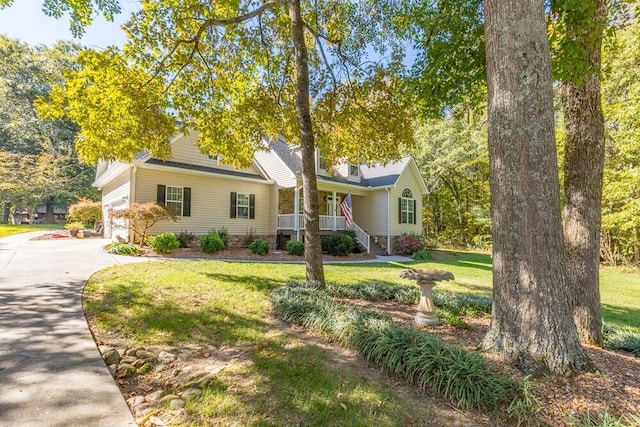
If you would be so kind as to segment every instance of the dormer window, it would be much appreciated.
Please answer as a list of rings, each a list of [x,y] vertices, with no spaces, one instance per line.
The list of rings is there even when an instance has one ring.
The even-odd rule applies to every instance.
[[[207,155],[207,158],[210,160],[218,161],[220,156],[218,154],[214,155],[209,155],[211,154]]]
[[[318,169],[321,170],[329,170],[329,165],[325,162],[322,154],[321,151],[318,150]]]
[[[349,164],[349,176],[355,177],[359,177],[360,176],[360,172],[359,165],[355,164]]]

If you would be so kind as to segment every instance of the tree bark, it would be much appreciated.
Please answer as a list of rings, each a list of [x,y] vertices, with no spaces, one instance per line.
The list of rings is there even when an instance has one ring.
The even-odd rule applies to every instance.
[[[490,180],[493,239],[493,302],[491,326],[483,342],[484,349],[494,349],[525,372],[549,372],[562,375],[569,375],[589,367],[589,360],[580,345],[567,294],[557,159],[554,136],[553,96],[550,57],[542,0],[485,0],[485,31],[487,56]]]
[[[0,223],[4,224],[8,224],[10,213],[11,207],[11,203],[9,202],[4,202],[3,205],[3,211],[2,220]]]
[[[322,259],[322,253],[319,222],[319,209],[315,157],[315,144],[310,111],[309,70],[307,50],[304,37],[304,27],[301,15],[300,0],[289,0],[288,6],[291,23],[292,37],[295,50],[296,76],[297,86],[296,107],[297,119],[300,132],[302,159],[302,175],[304,199],[305,237],[305,248],[306,278],[307,282],[324,288],[325,282]]]
[[[55,224],[55,215],[54,198],[51,196],[46,199],[45,206],[46,211],[45,212],[45,222],[48,224]]]
[[[573,314],[580,340],[585,343],[598,346],[603,346],[599,283],[601,208],[603,173],[605,157],[604,138],[604,121],[602,108],[599,71],[601,63],[601,46],[607,11],[605,0],[587,0],[593,4],[593,14],[586,19],[585,25],[589,25],[590,32],[576,35],[583,38],[586,56],[585,61],[589,66],[589,74],[577,82],[563,81],[560,88],[565,124],[566,138],[564,152],[565,156],[564,175],[565,202],[564,207],[564,229],[570,302],[573,308]]]

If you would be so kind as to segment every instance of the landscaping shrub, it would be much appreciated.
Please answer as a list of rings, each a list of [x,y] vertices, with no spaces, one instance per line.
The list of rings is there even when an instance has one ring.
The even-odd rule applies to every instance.
[[[84,229],[85,227],[83,223],[79,222],[75,221],[77,222],[72,222],[64,225],[64,228],[68,230],[70,232],[71,236],[75,236],[79,231]]]
[[[394,252],[400,255],[409,256],[413,254],[419,250],[424,248],[423,239],[421,235],[413,233],[404,233],[395,238],[393,243],[394,247]]]
[[[128,243],[114,242],[106,245],[105,248],[109,254],[123,255],[139,255],[140,251],[134,244]]]
[[[178,241],[181,248],[186,248],[190,246],[195,240],[195,236],[194,233],[187,231],[181,231],[177,236]]]
[[[286,248],[287,252],[291,255],[302,256],[304,255],[304,246],[305,248],[304,242],[299,241],[289,240],[286,244]]]
[[[140,203],[134,202],[126,209],[113,210],[110,217],[124,219],[128,220],[129,228],[134,234],[134,242],[143,245],[146,241],[146,236],[149,229],[158,222],[165,221],[171,221],[176,222],[179,218],[172,212],[154,202]]]
[[[251,227],[246,231],[245,236],[244,243],[246,247],[249,247],[253,241],[257,239],[256,231],[255,228]]]
[[[252,241],[249,247],[250,250],[255,253],[263,256],[268,254],[269,250],[269,244],[266,240],[258,239],[253,241]]]
[[[158,235],[149,236],[147,240],[147,245],[157,252],[164,253],[168,253],[180,247],[180,243],[177,237],[174,233],[169,232],[165,232]]]
[[[603,336],[605,345],[609,348],[616,350],[624,350],[630,352],[636,356],[640,356],[640,336],[630,330],[621,329],[605,324],[603,327]]]
[[[206,253],[214,253],[224,249],[225,247],[223,241],[217,233],[210,233],[200,237],[199,241],[202,251]]]
[[[224,249],[228,248],[229,244],[229,236],[228,229],[225,227],[221,227],[220,229],[216,230],[214,228],[213,232],[217,233],[222,241],[224,245]]]
[[[323,236],[321,239],[322,249],[323,251],[335,256],[345,256],[351,254],[355,246],[355,242],[349,235],[342,233],[338,233],[333,235]]]
[[[326,286],[326,292],[333,296],[343,298],[364,299],[370,301],[380,301],[395,300],[402,303],[409,304],[414,304],[418,302],[420,297],[420,288],[415,285],[395,285],[383,283],[365,283],[341,285],[336,283],[329,282]]]
[[[69,211],[68,220],[71,223],[77,222],[82,223],[89,227],[93,228],[96,222],[100,220],[102,216],[102,201],[93,201],[89,199],[83,198],[68,207],[68,213]]]
[[[518,392],[517,383],[490,370],[485,360],[477,354],[412,327],[395,324],[390,317],[375,311],[362,309],[337,303],[325,293],[317,289],[289,285],[281,287],[274,291],[272,299],[275,313],[286,321],[322,332],[343,344],[357,349],[367,361],[379,364],[389,372],[417,385],[424,390],[429,388],[448,399],[463,409],[483,409],[497,411],[504,405],[513,401]]]
[[[428,250],[423,248],[424,249],[420,249],[413,253],[411,257],[415,260],[422,260],[420,261],[428,260],[432,259],[432,258]]]

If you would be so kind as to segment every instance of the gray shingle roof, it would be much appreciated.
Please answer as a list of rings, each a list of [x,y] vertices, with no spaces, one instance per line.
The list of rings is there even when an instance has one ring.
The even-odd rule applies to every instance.
[[[361,166],[361,182],[353,182],[342,176],[327,176],[319,175],[317,179],[330,182],[336,182],[364,187],[384,187],[394,185],[409,161],[411,157],[405,157],[397,161],[392,162],[384,166],[380,164],[369,166]],[[294,153],[293,149],[281,139],[270,144],[271,148],[289,169],[294,173],[302,170],[302,165],[300,157]]]
[[[165,161],[153,158],[151,158],[144,163],[164,166],[197,171],[206,172],[224,175],[255,179],[266,181],[264,177],[260,175],[226,169],[202,166],[178,162],[172,161]]]

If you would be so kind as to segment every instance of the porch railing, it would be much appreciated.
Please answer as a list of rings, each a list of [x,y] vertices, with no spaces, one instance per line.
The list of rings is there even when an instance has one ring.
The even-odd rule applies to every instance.
[[[353,223],[347,228],[345,218],[342,216],[338,216],[320,215],[320,230],[326,231],[331,230],[340,231],[348,228],[354,230],[356,233],[356,239],[366,250],[368,254],[370,251],[370,235],[364,231],[361,227],[354,223]],[[295,214],[280,214],[278,217],[278,229],[296,230],[296,218]],[[298,215],[298,229],[303,230],[305,225],[304,215]]]
[[[367,233],[360,227],[355,223],[352,223],[349,228],[355,231],[356,233],[356,238],[361,245],[365,248],[367,253],[370,253],[370,235]]]
[[[320,215],[320,230],[346,230],[346,225],[345,218],[341,216]],[[295,218],[295,214],[280,214],[278,217],[278,229],[296,229]],[[298,215],[298,229],[304,230],[305,226],[304,215]]]

